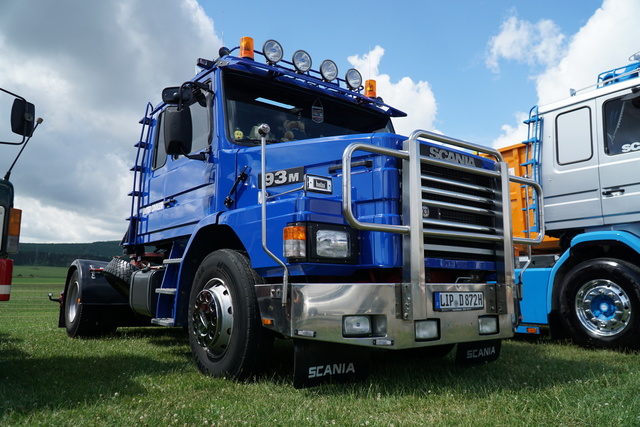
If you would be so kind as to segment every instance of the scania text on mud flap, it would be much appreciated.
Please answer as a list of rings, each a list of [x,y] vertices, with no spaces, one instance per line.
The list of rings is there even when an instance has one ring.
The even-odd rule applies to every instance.
[[[236,49],[221,48],[217,60],[198,59],[199,72],[191,81],[163,90],[161,104],[147,106],[133,170],[132,204],[128,230],[122,242],[126,256],[115,258],[91,279],[88,267],[99,262],[78,260],[70,267],[59,321],[70,336],[95,335],[139,320],[162,326],[187,328],[194,361],[203,373],[234,378],[251,377],[270,363],[269,350],[275,337],[294,340],[294,386],[305,387],[328,381],[366,378],[369,349],[395,350],[428,349],[443,356],[458,343],[465,343],[459,353],[460,361],[481,362],[498,358],[501,340],[512,336],[518,320],[510,220],[507,165],[496,150],[418,129],[408,137],[396,135],[391,119],[406,115],[375,96],[375,81],[363,84],[359,71],[350,68],[341,80],[335,62],[324,61],[317,72],[311,68],[311,57],[306,51],[296,51],[291,62],[283,60],[281,44],[269,39],[261,52],[254,49],[252,40],[246,37]],[[514,177],[521,184],[540,188],[534,181]]]
[[[517,274],[524,286],[522,304],[523,322],[517,332],[535,334],[549,330],[553,337],[566,337],[585,347],[614,348],[640,348],[640,209],[640,179],[638,173],[640,163],[640,101],[640,52],[629,57],[630,64],[601,73],[593,86],[578,91],[572,90],[567,98],[551,104],[532,108],[528,119],[529,135],[525,143],[501,149],[516,174],[530,177],[539,182],[545,191],[543,205],[530,202],[525,189],[513,189],[514,235],[533,235],[540,232],[531,212],[542,209],[547,236],[529,257],[527,248],[520,248],[523,267]]]
[[[4,176],[0,181],[0,301],[8,301],[10,297],[13,267],[13,260],[9,258],[10,254],[18,253],[18,249],[22,211],[14,207],[14,188],[10,180],[12,170],[38,125],[42,122],[41,118],[35,118],[35,106],[22,97],[4,89],[0,88],[0,92],[14,98],[11,109],[10,122],[11,132],[21,137],[19,141],[0,141],[0,144],[11,145],[23,145]],[[0,139],[4,139],[4,134]]]

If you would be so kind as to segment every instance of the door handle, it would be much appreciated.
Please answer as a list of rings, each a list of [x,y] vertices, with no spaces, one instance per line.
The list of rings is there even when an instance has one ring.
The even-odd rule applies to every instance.
[[[624,194],[625,190],[625,189],[617,187],[612,188],[608,189],[602,191],[602,195],[607,196],[613,197],[614,196],[620,196]]]

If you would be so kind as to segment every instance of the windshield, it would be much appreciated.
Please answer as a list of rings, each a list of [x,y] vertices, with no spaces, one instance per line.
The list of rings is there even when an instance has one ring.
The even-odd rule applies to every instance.
[[[337,99],[265,79],[238,73],[228,72],[224,75],[224,86],[226,101],[227,133],[230,140],[240,144],[256,144],[261,140],[256,128],[264,122],[270,126],[271,131],[267,138],[269,142],[284,142],[302,139],[375,132],[393,132],[393,127],[387,115]]]

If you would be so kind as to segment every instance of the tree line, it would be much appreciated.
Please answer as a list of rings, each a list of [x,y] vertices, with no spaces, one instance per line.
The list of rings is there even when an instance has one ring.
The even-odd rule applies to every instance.
[[[52,244],[54,243],[20,243],[19,248],[19,252],[11,255],[15,265],[33,265],[63,267],[67,266],[76,259],[88,259],[105,261],[109,261],[113,256],[122,255],[122,249],[117,241],[106,241],[104,242]]]

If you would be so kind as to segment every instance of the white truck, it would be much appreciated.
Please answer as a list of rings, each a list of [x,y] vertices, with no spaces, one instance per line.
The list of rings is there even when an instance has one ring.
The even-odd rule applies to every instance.
[[[592,87],[577,91],[571,90],[568,98],[548,105],[532,108],[529,120],[529,135],[525,143],[500,150],[515,172],[529,176],[541,184],[544,196],[543,206],[532,203],[525,189],[512,187],[512,210],[522,219],[514,221],[514,235],[528,235],[541,225],[534,220],[533,211],[544,209],[543,220],[547,236],[546,242],[534,249],[532,261],[521,271],[520,278],[523,284],[523,299],[521,303],[523,320],[517,332],[538,333],[548,327],[553,337],[569,337],[582,346],[606,348],[640,348],[640,78],[640,52],[631,56],[629,65],[601,73]]]

